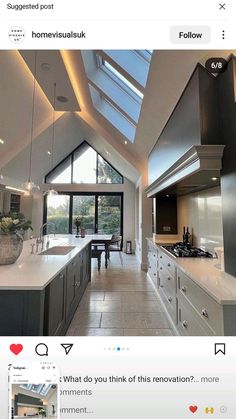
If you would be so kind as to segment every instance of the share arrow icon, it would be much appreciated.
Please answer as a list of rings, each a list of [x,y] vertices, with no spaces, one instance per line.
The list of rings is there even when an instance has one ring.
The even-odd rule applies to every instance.
[[[64,348],[66,355],[68,355],[74,345],[75,344],[62,344],[60,345]]]

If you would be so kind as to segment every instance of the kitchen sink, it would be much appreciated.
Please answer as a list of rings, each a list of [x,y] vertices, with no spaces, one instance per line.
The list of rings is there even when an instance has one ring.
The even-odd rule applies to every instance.
[[[54,246],[38,254],[41,255],[66,255],[70,252],[76,247],[74,246]]]

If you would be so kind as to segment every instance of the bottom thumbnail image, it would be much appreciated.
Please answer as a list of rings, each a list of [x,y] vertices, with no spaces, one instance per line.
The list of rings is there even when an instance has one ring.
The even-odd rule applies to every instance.
[[[11,419],[21,419],[26,417],[35,418],[49,418],[58,419],[58,405],[57,401],[58,395],[58,388],[56,384],[13,384],[11,388],[11,398],[12,402],[11,411]]]

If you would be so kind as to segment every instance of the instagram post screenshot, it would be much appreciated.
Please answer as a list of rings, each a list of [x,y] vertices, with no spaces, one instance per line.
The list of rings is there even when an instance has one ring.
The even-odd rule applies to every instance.
[[[121,0],[115,5],[105,0],[94,2],[47,0],[2,0],[0,4],[0,397],[1,419],[74,419],[78,418],[99,419],[150,419],[221,418],[236,419],[236,64],[236,6],[232,0],[218,1],[171,0],[130,3]]]

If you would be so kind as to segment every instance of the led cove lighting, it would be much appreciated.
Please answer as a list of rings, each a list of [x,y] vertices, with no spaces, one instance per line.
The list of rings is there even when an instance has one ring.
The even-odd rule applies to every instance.
[[[5,186],[5,189],[10,190],[16,191],[24,193],[28,193],[26,192],[28,191],[17,188],[9,186]]]

